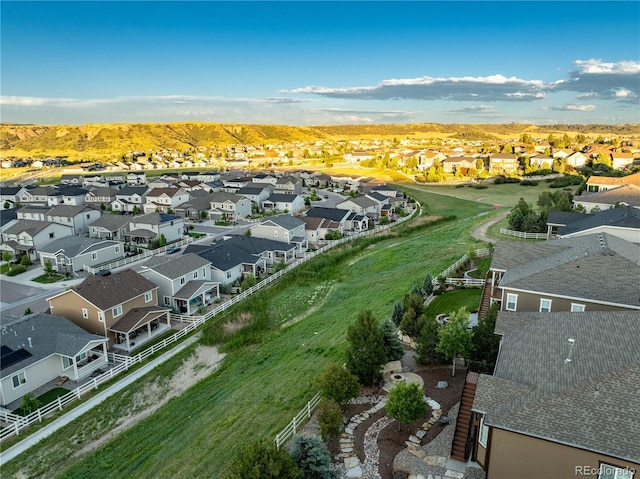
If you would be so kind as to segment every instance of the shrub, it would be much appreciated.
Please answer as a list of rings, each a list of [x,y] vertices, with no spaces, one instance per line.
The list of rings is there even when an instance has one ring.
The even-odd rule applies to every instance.
[[[336,438],[340,435],[342,427],[343,421],[342,411],[339,404],[335,401],[331,399],[325,399],[323,398],[319,404],[318,413],[318,419],[321,435],[324,440],[328,440]]]
[[[327,448],[317,436],[295,436],[291,455],[298,467],[302,477],[306,479],[337,479],[339,475],[338,471],[331,468],[331,456]]]
[[[487,189],[488,187],[487,185],[481,184],[476,184],[478,185],[473,185],[473,188],[478,189]]]
[[[15,265],[17,266],[13,266],[11,270],[7,272],[7,276],[14,276],[22,273],[26,271],[27,269],[25,266],[21,265]]]
[[[536,186],[540,183],[538,181],[532,180],[522,180],[520,183],[521,186]]]
[[[342,406],[346,404],[351,399],[359,395],[360,387],[358,378],[346,369],[339,365],[334,363],[327,366],[316,379],[316,384],[320,390],[322,397],[333,400]]]
[[[285,449],[278,449],[273,442],[265,439],[261,439],[247,444],[241,449],[231,463],[228,478],[232,479],[259,478],[270,478],[275,477],[283,479],[296,479],[300,477],[297,466],[293,459]]]
[[[498,176],[494,178],[494,184],[500,184],[515,183],[519,183],[522,181],[518,178],[512,177]]]

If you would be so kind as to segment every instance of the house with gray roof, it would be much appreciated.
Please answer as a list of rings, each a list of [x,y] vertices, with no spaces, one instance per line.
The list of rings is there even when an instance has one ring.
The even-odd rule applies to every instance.
[[[273,188],[270,184],[265,183],[261,184],[257,183],[251,183],[246,186],[237,190],[236,194],[247,198],[252,201],[255,205],[256,210],[262,211],[263,207],[263,202],[269,198],[272,192]]]
[[[129,352],[170,329],[169,309],[158,305],[158,286],[130,268],[107,276],[91,275],[75,287],[48,298],[51,313],[65,317],[88,332],[109,338],[109,347]]]
[[[101,207],[102,204],[105,210],[115,198],[115,195],[118,190],[116,188],[108,187],[98,187],[92,189],[85,194],[85,204],[94,206],[95,207]]]
[[[118,241],[104,240],[81,236],[67,236],[53,241],[39,250],[40,263],[44,268],[48,261],[53,266],[56,271],[64,273],[70,273],[83,270],[87,266],[94,267],[112,262],[124,258],[124,244]]]
[[[640,335],[640,311],[588,311],[581,313],[499,312],[494,332],[501,336],[500,352],[493,375],[480,375],[472,407],[473,459],[483,467],[489,479],[530,479],[590,476],[602,478],[632,478],[640,468],[640,403],[640,350],[637,339]]]
[[[125,241],[125,235],[129,230],[130,216],[111,214],[103,214],[100,218],[93,222],[89,227],[89,233],[91,238],[107,239],[121,241]]]
[[[100,210],[81,205],[77,206],[73,205],[62,204],[51,208],[46,214],[46,221],[63,225],[70,226],[74,235],[84,235],[89,233],[89,226],[95,221],[100,218],[101,214]]]
[[[37,260],[39,249],[47,245],[56,239],[63,237],[73,235],[72,230],[70,226],[35,220],[19,220],[4,231],[0,250],[7,251],[17,259],[26,255],[33,261]]]
[[[199,194],[191,193],[192,198],[188,201],[176,207],[175,214],[181,217],[190,219],[196,221],[200,221],[208,217],[211,206],[211,194],[206,192],[203,190],[199,190]]]
[[[560,238],[567,238],[597,233],[607,233],[633,243],[640,243],[640,209],[627,206],[623,206],[589,214],[583,214],[571,212],[559,212],[553,211],[549,212],[547,221],[549,237]]]
[[[196,313],[199,308],[213,303],[220,297],[219,288],[220,282],[212,280],[211,262],[193,253],[187,253],[177,256],[158,255],[153,257],[142,265],[140,274],[159,286],[158,295],[160,304],[184,314],[190,315]]]
[[[208,214],[210,220],[234,222],[240,219],[250,216],[252,212],[251,200],[243,196],[227,192],[213,192],[210,198],[210,210]]]
[[[302,196],[293,194],[275,193],[263,202],[263,208],[266,210],[270,210],[278,212],[292,213],[293,214],[303,210],[305,206],[304,200]]]
[[[633,184],[625,184],[625,185],[610,189],[593,193],[584,192],[580,195],[573,198],[574,207],[582,206],[587,213],[613,208],[617,206],[629,206],[640,209],[640,186]]]
[[[165,213],[174,211],[176,207],[190,200],[190,196],[188,191],[182,188],[169,187],[167,188],[152,188],[147,194],[146,201],[143,205],[143,211],[146,213],[160,212]]]
[[[145,186],[128,186],[118,190],[115,194],[115,198],[111,203],[111,208],[114,212],[127,213],[138,213],[142,212],[142,206],[146,201],[146,197],[150,189]]]
[[[212,246],[190,245],[185,249],[185,255],[192,252],[211,262],[211,276],[212,280],[226,285],[231,284],[237,281],[241,281],[244,275],[250,275],[256,278],[263,276],[266,271],[266,258],[261,254],[255,254],[250,252],[231,241],[223,241]]]
[[[290,215],[279,215],[270,217],[259,224],[255,225],[250,228],[251,236],[257,238],[263,238],[297,245],[297,253],[303,254],[306,249],[307,243],[305,232],[305,223],[297,217]]]
[[[574,312],[618,310],[640,310],[640,297],[638,286],[640,282],[640,244],[632,243],[607,233],[599,233],[569,238],[552,240],[539,243],[527,243],[525,248],[519,242],[501,241],[496,243],[490,269],[490,278],[485,284],[483,298],[489,294],[492,302],[499,302],[501,311],[537,311],[541,312],[570,311]]]
[[[15,320],[1,323],[0,346],[1,351],[0,372],[0,404],[4,407],[17,406],[23,396],[43,386],[58,377],[65,376],[73,381],[83,379],[98,369],[107,366],[107,338],[87,332],[64,317],[42,313],[34,313]]]
[[[381,212],[382,202],[376,198],[373,198],[369,196],[363,195],[349,198],[337,204],[336,208],[363,215],[367,215],[374,220],[378,218]]]
[[[339,224],[340,225],[339,232],[342,234],[344,231],[347,217],[352,213],[346,209],[331,208],[323,207],[313,207],[306,211],[305,216],[309,218],[321,218],[329,220]]]
[[[184,232],[184,219],[176,215],[163,213],[150,213],[145,215],[135,216],[129,219],[129,231],[125,233],[125,238],[129,241],[138,244],[147,244],[164,236],[167,244],[182,239]]]

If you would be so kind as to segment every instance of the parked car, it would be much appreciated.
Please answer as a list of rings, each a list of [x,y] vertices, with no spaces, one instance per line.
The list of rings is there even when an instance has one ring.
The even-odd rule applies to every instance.
[[[103,269],[96,272],[96,275],[101,276],[107,276],[111,275],[111,270],[105,269]]]
[[[180,251],[182,247],[178,246],[172,246],[168,248],[167,247],[166,253],[169,254],[173,254]]]

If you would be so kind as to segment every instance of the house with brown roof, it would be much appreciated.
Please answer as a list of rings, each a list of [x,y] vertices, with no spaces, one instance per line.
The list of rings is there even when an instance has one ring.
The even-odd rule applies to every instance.
[[[108,337],[110,347],[127,351],[148,341],[170,328],[170,322],[167,308],[158,306],[158,286],[135,271],[128,269],[106,276],[89,276],[80,284],[48,299],[51,313],[65,317],[88,332]]]
[[[592,175],[589,179],[588,177],[586,191],[589,192],[597,192],[612,189],[631,184],[633,185],[640,186],[640,172],[621,177],[609,177]]]
[[[640,383],[640,351],[636,340],[640,335],[640,311],[549,312],[499,312],[494,332],[501,336],[500,350],[493,375],[480,375],[472,408],[472,458],[485,469],[487,479],[525,479],[587,477],[632,479],[640,468],[640,398],[637,388]]]
[[[517,174],[520,166],[517,155],[510,153],[498,153],[496,154],[492,154],[489,160],[489,166],[490,172],[496,174],[513,175]]]
[[[299,218],[305,223],[305,236],[310,244],[314,244],[321,240],[325,240],[327,233],[336,234],[342,234],[342,229],[340,223],[332,220],[320,217],[312,217],[304,216]]]
[[[626,152],[611,152],[610,156],[612,163],[612,169],[621,169],[630,168],[634,163],[634,158],[633,154]]]

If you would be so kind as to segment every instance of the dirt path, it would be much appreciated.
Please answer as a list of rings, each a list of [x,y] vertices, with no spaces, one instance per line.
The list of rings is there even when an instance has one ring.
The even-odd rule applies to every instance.
[[[494,243],[495,240],[487,237],[486,233],[489,227],[497,223],[505,218],[509,214],[510,210],[505,210],[489,220],[483,223],[473,230],[472,235],[475,239],[482,241]]]

